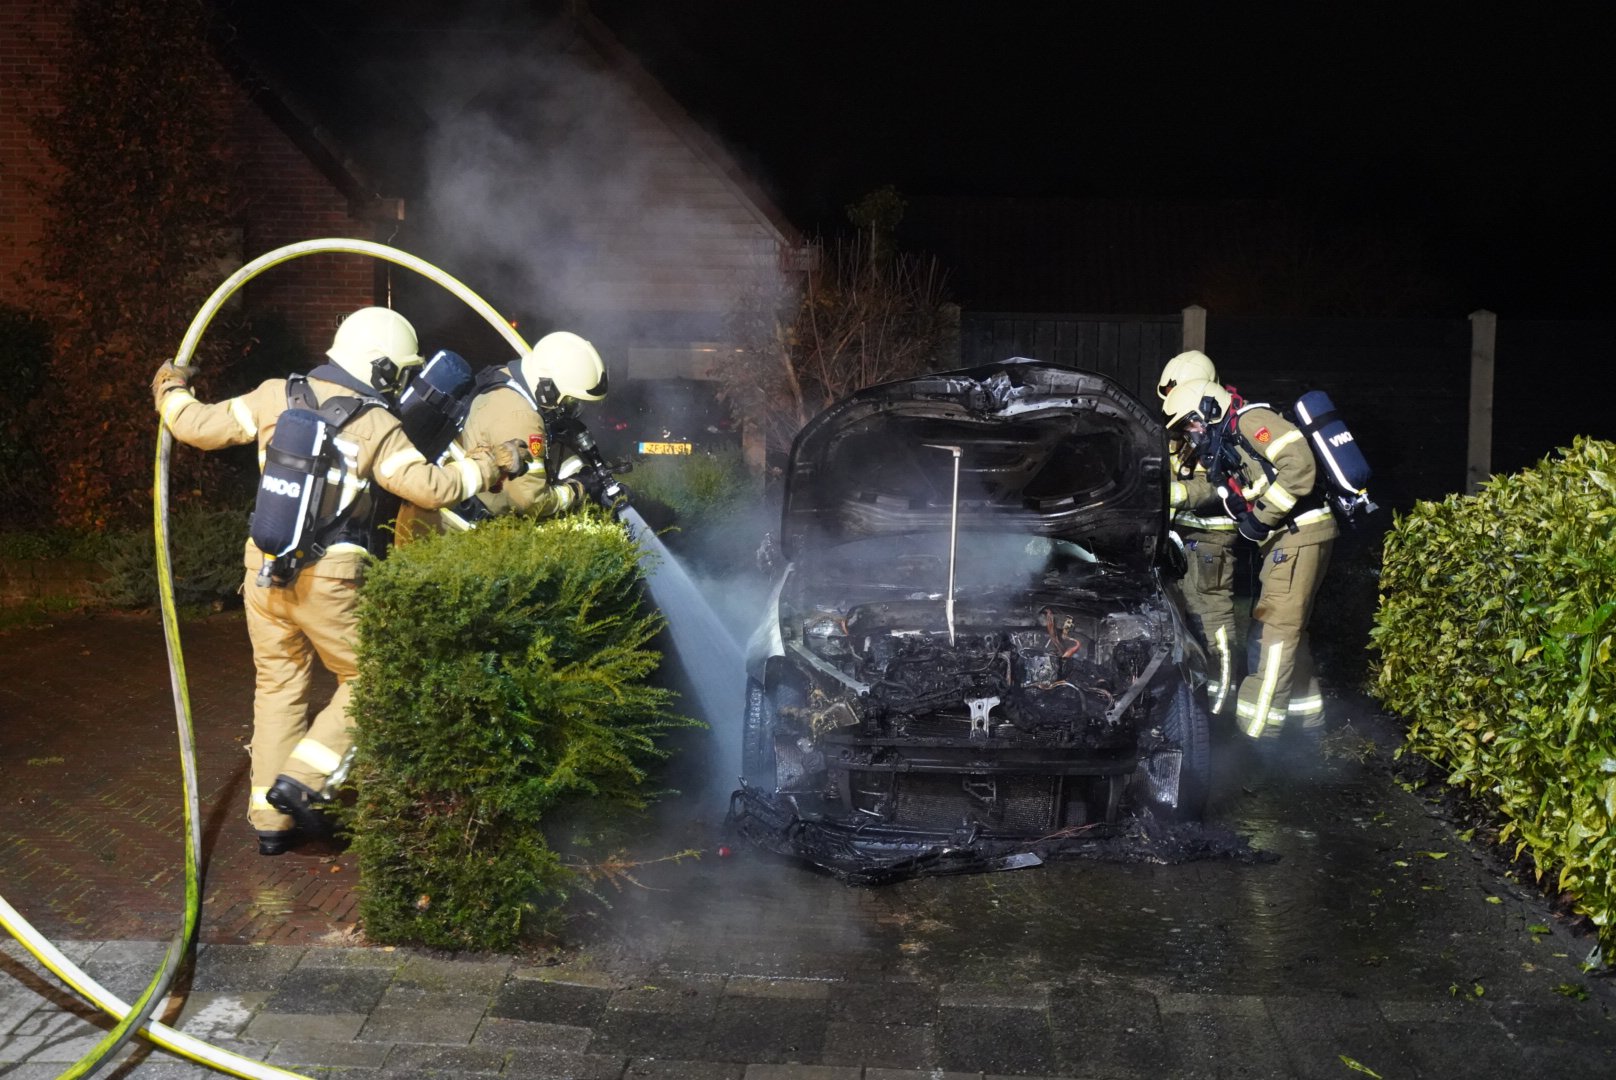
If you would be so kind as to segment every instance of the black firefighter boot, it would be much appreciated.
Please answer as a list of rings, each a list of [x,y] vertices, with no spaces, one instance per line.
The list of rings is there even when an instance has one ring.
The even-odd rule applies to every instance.
[[[302,783],[284,775],[277,777],[266,796],[267,802],[275,809],[292,817],[296,823],[298,830],[311,839],[330,839],[333,830],[324,814],[317,809],[327,801],[320,794]]]
[[[277,856],[283,854],[290,849],[295,840],[297,834],[295,828],[285,830],[257,830],[259,854],[265,856]]]

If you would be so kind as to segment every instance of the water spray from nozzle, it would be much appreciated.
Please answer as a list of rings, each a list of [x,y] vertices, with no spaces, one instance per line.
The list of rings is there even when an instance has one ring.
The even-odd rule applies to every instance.
[[[953,459],[953,476],[950,512],[948,588],[945,603],[945,612],[950,646],[955,644],[954,604],[957,534],[959,479],[962,449],[959,445],[923,444],[928,448],[950,451]]]

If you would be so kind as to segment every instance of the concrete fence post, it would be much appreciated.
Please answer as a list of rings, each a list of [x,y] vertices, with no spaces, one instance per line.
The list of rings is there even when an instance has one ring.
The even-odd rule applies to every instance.
[[[1181,351],[1199,350],[1204,352],[1206,347],[1206,309],[1199,305],[1192,305],[1182,308]]]
[[[1493,388],[1495,360],[1497,315],[1491,311],[1477,310],[1469,316],[1472,333],[1470,364],[1470,387],[1466,484],[1466,493],[1473,493],[1490,477],[1493,419]]]

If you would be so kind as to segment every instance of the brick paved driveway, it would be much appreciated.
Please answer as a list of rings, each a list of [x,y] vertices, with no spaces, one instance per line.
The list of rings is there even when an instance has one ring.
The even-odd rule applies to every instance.
[[[167,939],[176,930],[182,909],[182,788],[165,648],[160,625],[154,615],[63,615],[52,624],[0,633],[0,784],[7,816],[0,834],[0,892],[47,936],[83,939]],[[181,627],[196,730],[205,870],[200,940],[207,942],[306,944],[339,941],[353,928],[356,874],[352,857],[325,852],[261,858],[246,820],[252,667],[244,621],[238,613],[188,621]]]

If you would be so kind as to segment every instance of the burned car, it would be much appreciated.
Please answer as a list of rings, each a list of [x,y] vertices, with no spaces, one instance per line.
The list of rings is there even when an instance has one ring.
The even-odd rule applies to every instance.
[[[1060,845],[1147,810],[1156,821],[1199,816],[1209,768],[1204,655],[1168,585],[1184,563],[1167,529],[1167,448],[1160,420],[1117,384],[1097,374],[1019,359],[981,368],[919,377],[865,389],[825,410],[798,434],[787,470],[778,551],[785,565],[748,658],[741,789],[732,796],[730,824],[750,840],[857,880],[1034,863]]]

